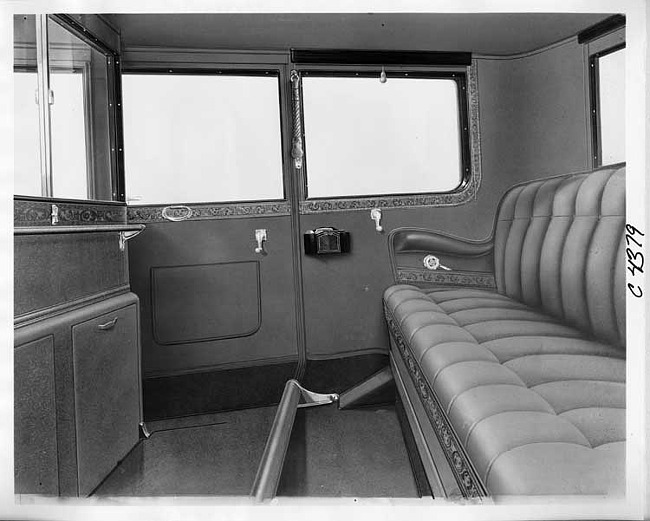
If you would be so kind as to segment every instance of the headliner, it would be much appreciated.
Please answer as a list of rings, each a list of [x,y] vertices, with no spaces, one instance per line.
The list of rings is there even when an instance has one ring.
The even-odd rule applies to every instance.
[[[511,55],[535,50],[572,36],[609,16],[601,13],[486,13],[456,14],[439,13],[279,14],[193,14],[117,14],[105,15],[106,19],[122,32],[124,47],[151,46],[233,50],[285,50],[292,47],[303,48],[461,51],[493,55]]]

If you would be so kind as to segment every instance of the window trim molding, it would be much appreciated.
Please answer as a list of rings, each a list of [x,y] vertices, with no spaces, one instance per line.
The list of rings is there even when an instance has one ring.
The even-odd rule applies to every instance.
[[[594,169],[603,166],[608,166],[602,164],[602,148],[601,143],[602,139],[601,132],[601,120],[599,80],[599,58],[616,52],[626,48],[626,43],[622,42],[590,54],[588,58],[589,80],[589,97],[590,119],[591,157],[591,162]]]
[[[477,63],[473,58],[471,65],[462,69],[466,78],[466,103],[461,103],[461,113],[465,109],[468,127],[468,132],[464,133],[468,142],[465,146],[461,143],[462,155],[469,154],[468,159],[463,158],[463,162],[469,170],[458,188],[449,192],[435,192],[416,194],[394,194],[367,196],[333,197],[329,198],[306,198],[306,165],[302,174],[303,189],[300,202],[300,214],[313,214],[343,211],[366,210],[377,208],[385,209],[411,207],[435,207],[458,206],[475,199],[482,180],[478,88]],[[317,68],[307,68],[301,67],[301,72],[317,71]],[[440,72],[447,70],[460,70],[457,68],[449,69],[439,68]],[[430,77],[436,72],[429,70]]]

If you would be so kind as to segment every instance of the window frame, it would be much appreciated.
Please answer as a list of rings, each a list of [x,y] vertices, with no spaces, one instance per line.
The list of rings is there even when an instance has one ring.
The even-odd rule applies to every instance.
[[[469,109],[469,96],[468,91],[469,75],[467,67],[446,67],[384,66],[389,82],[391,77],[406,77],[418,79],[440,79],[454,81],[456,85],[460,137],[460,162],[461,178],[459,183],[454,189],[446,191],[406,192],[339,196],[325,197],[309,197],[308,188],[308,160],[306,147],[304,101],[302,77],[337,77],[352,78],[356,77],[375,78],[379,81],[379,74],[381,69],[376,66],[319,66],[301,65],[295,69],[300,75],[300,113],[304,154],[300,188],[300,200],[306,202],[345,201],[349,202],[363,199],[400,198],[410,198],[422,196],[449,195],[461,193],[466,190],[472,178],[473,173],[472,168],[471,133]]]
[[[284,74],[282,68],[278,66],[266,66],[262,63],[242,64],[227,64],[215,63],[207,66],[203,65],[199,66],[191,63],[180,66],[175,63],[170,62],[168,66],[136,64],[122,70],[122,75],[181,75],[204,76],[241,76],[264,77],[270,75],[276,76],[278,86],[278,96],[281,166],[282,198],[276,199],[247,199],[227,201],[217,200],[209,200],[193,202],[181,201],[168,202],[164,203],[136,204],[128,202],[125,194],[125,202],[129,208],[154,208],[172,206],[202,207],[209,206],[217,207],[238,205],[243,206],[252,206],[287,202],[288,198],[288,191],[285,173],[286,168],[285,147],[285,135],[283,89]],[[126,178],[126,170],[124,174]]]
[[[602,151],[602,133],[600,102],[599,59],[605,56],[609,55],[626,48],[626,43],[624,41],[589,54],[588,66],[589,72],[589,94],[591,141],[591,158],[593,167],[596,168],[603,166],[608,166],[603,164]]]
[[[50,166],[44,168],[42,161],[40,174],[41,184],[41,195],[33,195],[13,194],[16,200],[75,203],[88,203],[102,205],[120,205],[124,203],[123,150],[121,122],[122,118],[121,111],[120,56],[117,48],[113,47],[79,22],[72,15],[57,14],[36,15],[37,33],[41,30],[38,16],[42,17],[46,26],[49,20],[58,25],[98,52],[106,57],[107,79],[109,141],[111,200],[95,198],[95,174],[92,162],[88,164],[88,159],[93,157],[92,132],[85,135],[87,188],[87,197],[82,199],[55,196],[52,192],[53,181],[51,163],[51,135],[50,124],[44,125],[42,121],[39,125],[41,148],[38,154],[46,154],[45,162]],[[40,92],[42,84],[50,88],[49,71],[59,68],[61,61],[51,58],[49,48],[50,43],[49,38],[41,42],[37,41],[37,63],[35,68]],[[84,107],[84,123],[86,131],[92,126],[92,115],[89,109],[87,71],[80,67],[79,72],[83,73]],[[14,59],[13,71],[33,72],[35,67]],[[38,51],[39,44],[48,48],[43,51]],[[44,115],[39,110],[39,119],[45,119]],[[48,121],[51,113],[48,105]]]
[[[387,71],[409,70],[414,71],[459,71],[465,73],[470,157],[469,174],[466,182],[453,193],[421,193],[410,196],[397,195],[352,197],[344,199],[320,199],[305,200],[301,179],[303,172],[296,168],[292,154],[292,139],[294,135],[294,109],[292,73],[298,70],[303,71],[324,69],[361,71],[365,69],[379,76],[381,65],[362,65],[348,66],[336,64],[320,65],[292,62],[292,50],[243,50],[189,49],[177,47],[132,47],[123,50],[121,68],[123,75],[132,72],[145,73],[158,70],[162,73],[188,71],[198,74],[220,69],[237,71],[250,69],[278,71],[280,76],[280,91],[281,107],[280,112],[283,152],[285,201],[278,201],[189,203],[185,205],[192,210],[191,220],[231,218],[255,215],[288,215],[294,210],[300,215],[327,213],[332,211],[365,210],[375,208],[445,207],[464,205],[475,199],[482,182],[479,100],[477,63],[467,56],[451,65],[384,65]],[[129,203],[127,209],[129,222],[166,222],[160,211],[167,205],[141,205]]]

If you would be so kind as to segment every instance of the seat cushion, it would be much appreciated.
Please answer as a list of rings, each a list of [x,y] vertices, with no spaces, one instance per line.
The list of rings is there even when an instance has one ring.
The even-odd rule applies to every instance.
[[[625,389],[625,366],[624,351],[586,337],[584,332],[563,323],[547,314],[499,293],[473,289],[422,290],[414,286],[398,285],[385,291],[384,302],[391,332],[412,370],[425,380],[427,389],[422,396],[431,391],[477,476],[489,494],[603,494],[624,493]]]

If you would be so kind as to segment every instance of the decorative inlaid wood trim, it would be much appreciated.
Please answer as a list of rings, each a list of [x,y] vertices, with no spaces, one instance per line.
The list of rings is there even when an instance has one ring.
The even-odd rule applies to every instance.
[[[448,193],[437,193],[344,198],[334,198],[300,201],[300,214],[308,214],[342,211],[365,210],[380,208],[427,207],[457,206],[465,203],[475,198],[482,181],[481,159],[478,82],[476,60],[472,60],[472,65],[467,67],[467,91],[471,174],[467,183],[457,191]]]
[[[468,88],[467,92],[469,111],[470,158],[472,173],[468,189],[469,193],[466,201],[476,198],[478,190],[482,182],[481,149],[481,139],[480,122],[479,91],[477,67],[477,61],[472,59],[472,65],[467,68]]]
[[[191,209],[190,217],[182,220],[205,220],[250,217],[262,217],[285,216],[290,215],[289,203],[284,201],[277,201],[273,202],[239,203],[193,204],[183,205]],[[162,210],[167,206],[161,205],[153,206],[135,206],[127,208],[127,218],[130,223],[170,222],[162,216]],[[167,211],[168,215],[182,217],[186,214],[186,210],[172,208]]]
[[[458,286],[488,289],[496,289],[496,284],[494,274],[490,273],[467,271],[457,271],[429,270],[418,268],[409,268],[397,267],[396,283],[413,284],[427,284],[443,286]]]
[[[36,200],[14,199],[14,226],[18,227],[51,226],[52,210],[52,205],[56,205],[58,209],[58,225],[63,226],[114,224],[126,224],[126,207],[112,204],[105,205],[95,202],[67,202],[54,199],[50,200]]]
[[[446,416],[435,394],[423,374],[419,365],[410,352],[405,342],[400,329],[389,310],[384,306],[385,317],[391,333],[413,381],[428,418],[432,425],[461,491],[464,496],[470,498],[484,497],[488,495],[484,486],[464,451],[452,426]]]

